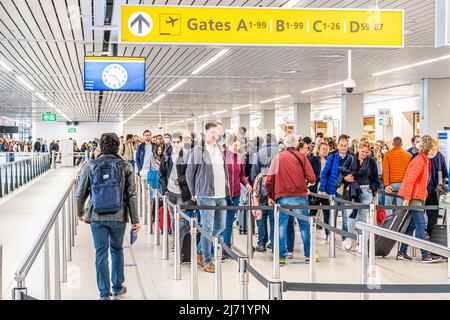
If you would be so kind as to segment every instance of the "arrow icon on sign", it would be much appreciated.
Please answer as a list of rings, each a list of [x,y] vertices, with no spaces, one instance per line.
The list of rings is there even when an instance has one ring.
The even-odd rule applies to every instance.
[[[142,33],[142,28],[144,23],[145,24],[150,28],[150,24],[141,14],[135,18],[131,23],[131,27],[134,27],[135,24],[138,23],[138,33]]]

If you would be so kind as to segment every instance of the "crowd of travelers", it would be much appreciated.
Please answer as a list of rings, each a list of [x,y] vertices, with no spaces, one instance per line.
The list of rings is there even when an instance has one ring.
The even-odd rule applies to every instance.
[[[288,134],[280,140],[270,133],[263,137],[248,138],[245,127],[239,128],[239,132],[226,135],[220,122],[210,122],[205,125],[204,133],[197,137],[194,133],[187,135],[178,132],[153,135],[150,130],[144,130],[142,137],[130,134],[120,138],[113,134],[103,134],[101,138],[82,145],[81,150],[93,150],[92,159],[83,168],[77,195],[80,220],[91,224],[96,252],[97,279],[101,297],[105,299],[125,293],[123,270],[123,240],[126,222],[130,219],[136,236],[140,227],[136,201],[135,174],[146,184],[157,177],[160,192],[174,204],[208,206],[236,206],[250,198],[253,205],[271,206],[277,205],[329,205],[327,195],[362,204],[370,204],[376,200],[379,204],[413,206],[434,205],[438,203],[438,189],[449,180],[445,157],[438,151],[435,139],[430,136],[413,136],[410,149],[404,150],[402,137],[395,137],[390,144],[380,140],[371,144],[367,139],[352,140],[346,135],[328,138],[319,133],[314,139]],[[299,227],[306,263],[312,258],[319,262],[319,256],[310,257],[310,230],[308,222],[279,212],[279,238],[280,266],[286,266],[294,256],[295,238],[295,224]],[[95,189],[97,166],[115,164],[124,172],[120,179],[123,201],[114,213],[109,213],[93,193]],[[185,212],[190,215],[196,214],[203,229],[211,236],[221,236],[226,245],[231,246],[233,225],[236,220],[236,210],[198,210],[198,212]],[[274,210],[252,210],[257,226],[257,252],[273,251],[274,235]],[[410,210],[411,220],[406,233],[425,240],[429,239],[439,216],[439,210]],[[339,210],[341,219],[333,221],[339,228],[351,233],[356,233],[356,221],[367,221],[368,209]],[[212,244],[210,238],[202,234],[197,249],[198,265],[210,274],[215,271],[211,250]],[[422,249],[421,262],[430,263],[441,261],[441,257]],[[113,294],[110,293],[108,258],[108,248],[111,246]],[[355,250],[355,241],[342,236],[342,250]],[[407,246],[402,244],[396,258],[403,260],[412,260],[407,253]],[[293,210],[304,216],[317,215],[319,210]],[[324,222],[330,224],[330,211],[321,209]],[[85,204],[90,194],[92,200],[85,211]],[[112,205],[115,201],[109,196],[108,204]],[[169,206],[172,227],[174,217]],[[393,210],[386,212],[387,216],[394,214]],[[328,242],[329,231],[324,231]],[[230,258],[224,253],[224,259]]]

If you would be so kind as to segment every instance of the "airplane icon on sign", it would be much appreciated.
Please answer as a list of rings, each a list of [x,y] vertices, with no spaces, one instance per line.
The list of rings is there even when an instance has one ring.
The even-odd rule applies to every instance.
[[[170,24],[168,23],[172,24],[172,28],[177,20],[178,22],[178,19],[177,18],[173,18],[170,16],[169,15],[169,20],[164,21],[168,24]]]

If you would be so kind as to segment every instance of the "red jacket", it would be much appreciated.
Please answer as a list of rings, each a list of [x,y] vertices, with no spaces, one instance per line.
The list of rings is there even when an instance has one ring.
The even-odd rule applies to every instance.
[[[431,163],[429,158],[425,154],[421,153],[413,159],[411,161],[408,167],[403,181],[400,189],[398,193],[399,196],[403,197],[407,200],[416,199],[420,200],[425,201],[428,195],[427,190],[427,186],[430,179],[431,173]]]
[[[293,148],[288,148],[287,150],[279,154],[272,161],[268,173],[266,181],[266,189],[269,198],[276,200],[283,197],[306,196],[308,192],[307,180],[312,185],[316,183],[316,177],[309,161],[305,156]],[[299,157],[303,164],[303,170],[296,158],[289,151],[293,152]]]
[[[227,149],[224,149],[224,156],[226,163],[229,176],[230,192],[230,197],[235,197],[240,196],[241,192],[241,184],[248,185],[249,183],[245,176],[244,159],[240,153],[234,154]]]

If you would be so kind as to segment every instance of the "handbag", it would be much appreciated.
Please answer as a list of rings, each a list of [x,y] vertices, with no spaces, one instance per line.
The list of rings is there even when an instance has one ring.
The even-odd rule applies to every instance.
[[[351,196],[350,187],[345,185],[347,184],[344,182],[336,189],[336,193],[340,196],[340,198],[347,201],[351,201]],[[343,175],[341,171],[337,180],[338,181],[339,180],[343,181]],[[350,159],[351,158],[347,159],[343,165],[345,167],[348,162]],[[351,160],[351,164],[353,163],[354,159],[353,157]]]
[[[437,155],[439,158],[438,180],[438,184],[435,191],[436,191],[437,199],[440,199],[441,196],[448,193],[448,185],[444,183],[443,179],[442,162],[441,158],[438,153]]]
[[[147,178],[147,184],[152,187],[151,188],[155,190],[159,189],[160,186],[159,181],[159,176],[160,172],[155,170],[152,170],[152,165],[150,162],[150,170],[148,171]]]

